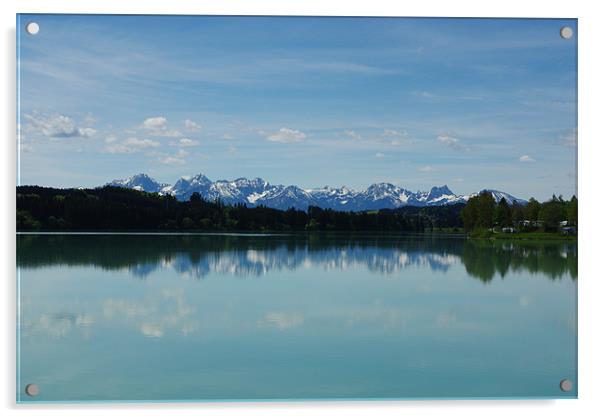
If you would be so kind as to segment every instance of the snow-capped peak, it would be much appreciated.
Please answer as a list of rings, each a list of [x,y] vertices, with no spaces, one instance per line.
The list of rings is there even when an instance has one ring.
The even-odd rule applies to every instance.
[[[222,180],[212,181],[203,174],[180,177],[173,186],[159,183],[145,174],[138,174],[124,180],[115,180],[108,185],[173,195],[180,200],[188,200],[193,193],[198,193],[206,200],[213,201],[218,199],[227,204],[241,203],[252,206],[262,205],[285,210],[291,207],[304,210],[311,206],[337,210],[354,211],[392,209],[404,206],[437,206],[464,203],[477,194],[457,195],[452,192],[447,185],[433,187],[428,191],[413,192],[393,184],[384,182],[370,185],[367,189],[360,191],[343,186],[339,188],[328,186],[311,189],[303,189],[295,185],[274,185],[259,177],[251,179],[241,177],[234,180]],[[490,193],[498,203],[504,197],[509,204],[516,200],[520,204],[526,204],[525,200],[517,198],[507,193],[490,189],[480,191]]]
[[[118,179],[114,180],[107,184],[111,186],[129,188],[136,190],[150,192],[159,192],[167,185],[158,183],[158,182],[143,172],[130,177],[126,179]]]

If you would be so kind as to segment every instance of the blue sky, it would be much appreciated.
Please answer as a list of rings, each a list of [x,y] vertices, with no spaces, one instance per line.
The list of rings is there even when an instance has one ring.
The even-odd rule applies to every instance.
[[[47,15],[21,15],[18,24],[20,95],[19,121],[20,133],[20,183],[62,187],[98,185],[144,171],[161,182],[174,183],[180,176],[203,173],[213,180],[260,177],[276,184],[295,184],[305,188],[329,185],[362,189],[376,182],[390,182],[415,191],[446,184],[456,193],[468,193],[487,188],[501,189],[518,197],[548,199],[553,193],[568,196],[576,193],[576,36],[567,41],[559,36],[560,27],[570,25],[577,33],[576,20],[236,17]],[[23,30],[28,21],[38,21],[41,31],[33,37]]]

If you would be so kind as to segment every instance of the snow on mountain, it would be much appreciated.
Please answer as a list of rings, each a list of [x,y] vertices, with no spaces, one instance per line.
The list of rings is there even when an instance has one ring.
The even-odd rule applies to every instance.
[[[507,203],[511,205],[515,200],[518,204],[519,204],[523,205],[528,203],[527,201],[523,199],[517,198],[505,192],[500,191],[491,189],[484,189],[480,192],[486,192],[490,193],[496,202],[497,203],[503,198],[505,199]]]
[[[177,180],[175,184],[169,188],[166,188],[161,191],[164,194],[170,194],[177,197],[180,200],[188,200],[193,193],[197,192],[204,196],[208,193],[209,187],[213,184],[207,177],[202,174],[199,174],[194,177],[184,176]]]
[[[114,180],[109,185],[172,195],[183,201],[188,200],[193,193],[197,192],[206,200],[214,201],[218,199],[227,204],[243,203],[250,207],[262,205],[285,210],[292,207],[305,210],[310,206],[346,211],[392,209],[407,206],[436,206],[467,202],[469,198],[478,194],[457,195],[452,192],[447,185],[432,188],[428,191],[413,192],[390,183],[376,183],[361,191],[350,189],[344,186],[339,188],[325,186],[321,188],[305,189],[295,186],[273,185],[260,178],[251,179],[241,178],[232,181],[226,180],[212,181],[202,174],[181,177],[173,186],[159,183],[145,174],[139,174],[124,180]],[[490,193],[497,203],[504,197],[510,205],[514,200],[521,204],[527,204],[525,200],[517,198],[507,193],[490,189],[480,191]]]
[[[161,184],[145,174],[141,173],[133,176],[126,179],[118,180],[114,180],[106,185],[127,188],[141,191],[152,192],[161,192],[161,190],[169,185],[165,184]]]

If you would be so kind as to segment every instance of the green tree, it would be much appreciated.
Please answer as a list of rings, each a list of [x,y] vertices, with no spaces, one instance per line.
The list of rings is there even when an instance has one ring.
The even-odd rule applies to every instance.
[[[541,205],[534,197],[530,198],[524,210],[526,218],[531,221],[533,222],[539,220],[539,212],[541,208]]]
[[[578,222],[578,202],[576,196],[573,196],[569,202],[568,202],[566,210],[567,214],[567,219],[570,225],[577,226]]]
[[[564,220],[566,220],[566,216],[565,207],[564,203],[554,196],[552,200],[543,203],[540,210],[539,217],[542,222],[547,230],[555,230],[559,227],[559,223]]]
[[[512,211],[505,198],[502,198],[495,208],[495,221],[502,227],[512,226]]]
[[[40,222],[31,216],[30,212],[23,210],[17,210],[17,220],[16,224],[17,230],[39,230],[41,226]]]
[[[479,213],[478,222],[478,226],[485,228],[490,228],[493,226],[495,210],[495,201],[491,193],[485,191],[480,193],[479,198],[478,209]]]
[[[525,211],[523,205],[522,205],[515,201],[514,200],[511,209],[512,215],[512,219],[513,223],[517,223],[525,219]]]
[[[192,219],[188,217],[184,217],[181,222],[181,225],[183,229],[187,229],[188,230],[193,229],[195,228],[195,224],[193,220]]]
[[[461,214],[465,230],[470,231],[474,230],[477,226],[478,218],[478,196],[470,198],[467,203],[466,206],[462,209]]]

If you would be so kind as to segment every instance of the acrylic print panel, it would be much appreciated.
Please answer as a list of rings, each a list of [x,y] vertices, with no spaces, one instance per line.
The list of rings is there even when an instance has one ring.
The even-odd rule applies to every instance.
[[[18,402],[486,398],[575,398],[577,394],[577,302],[576,93],[577,21],[572,19],[474,19],[58,15],[18,15],[18,133],[17,238],[18,303],[17,398]]]

